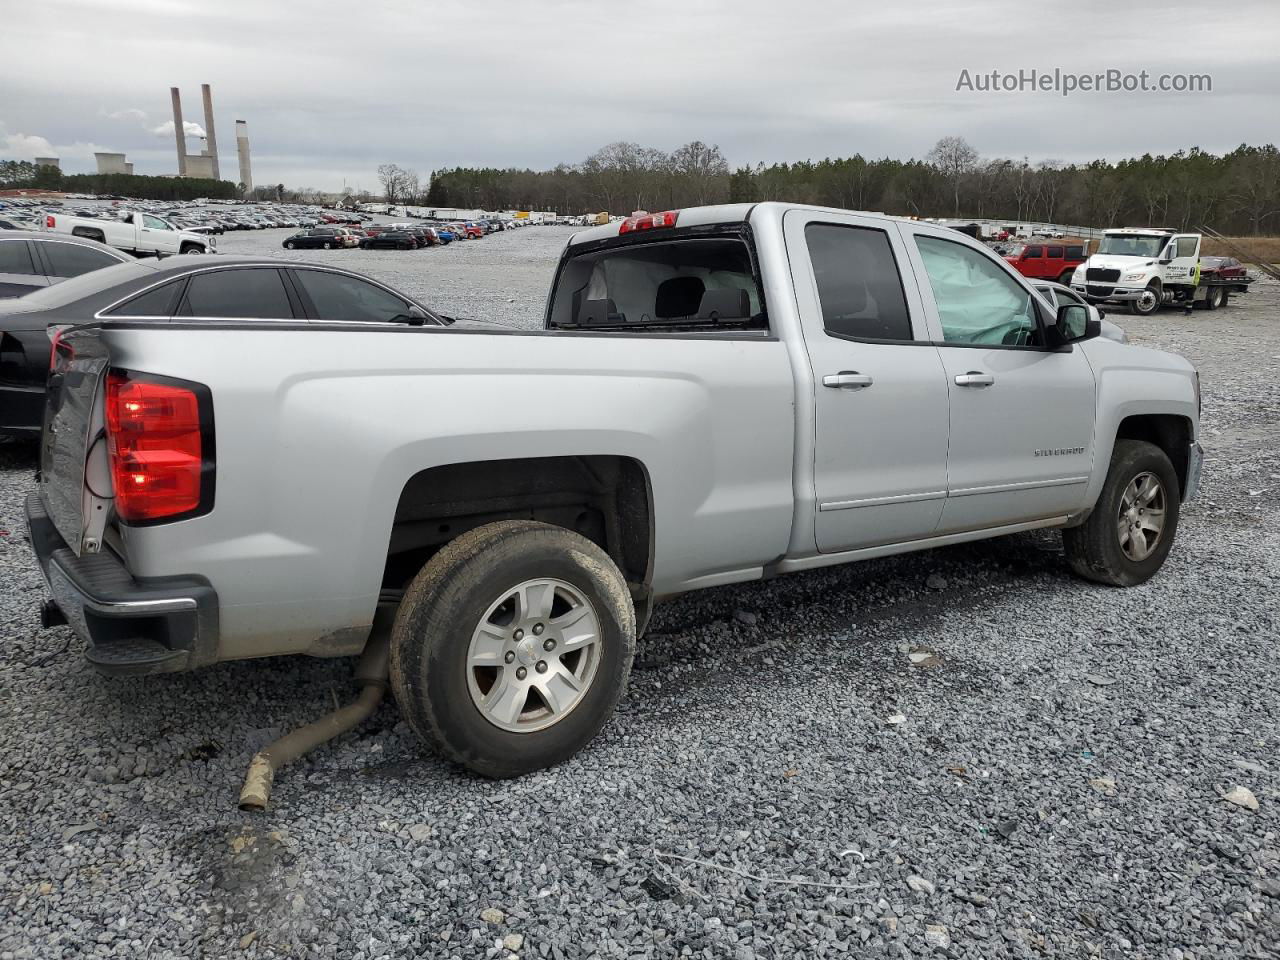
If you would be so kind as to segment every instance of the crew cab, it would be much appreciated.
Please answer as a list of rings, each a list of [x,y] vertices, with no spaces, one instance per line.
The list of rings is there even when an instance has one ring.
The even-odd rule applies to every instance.
[[[785,203],[704,207],[637,216],[574,234],[560,258],[541,331],[384,323],[234,321],[175,315],[165,324],[131,320],[134,293],[59,335],[52,356],[39,485],[26,504],[32,542],[59,612],[90,645],[89,660],[106,673],[156,673],[251,657],[355,655],[390,628],[390,686],[410,726],[454,760],[486,776],[510,777],[564,760],[593,738],[623,695],[636,643],[656,602],[683,592],[1036,529],[1061,529],[1068,566],[1090,581],[1129,587],[1156,575],[1174,543],[1181,505],[1196,495],[1200,473],[1198,374],[1184,358],[1098,336],[1098,324],[1081,302],[1051,308],[1026,279],[972,238],[923,222]]]
[[[1076,269],[1087,257],[1084,243],[1034,243],[1018,244],[1006,254],[1005,258],[1016,271],[1032,279],[1052,280],[1069,285]]]
[[[76,216],[62,213],[46,213],[43,226],[46,231],[91,239],[139,256],[163,256],[179,254],[203,254],[216,252],[216,238],[210,235],[181,230],[162,217],[139,211],[121,211],[117,218]]]

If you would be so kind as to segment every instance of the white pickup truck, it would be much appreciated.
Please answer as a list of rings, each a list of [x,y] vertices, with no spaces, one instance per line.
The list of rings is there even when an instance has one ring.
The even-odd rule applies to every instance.
[[[181,254],[203,254],[216,252],[216,241],[214,237],[178,229],[162,217],[138,211],[124,211],[115,217],[85,217],[56,212],[47,213],[44,218],[44,230],[92,239],[138,256],[165,256]]]
[[[1145,316],[1152,314],[1165,304],[1177,304],[1188,309],[1197,303],[1210,311],[1226,304],[1232,292],[1247,293],[1249,281],[1247,277],[1229,277],[1199,270],[1203,235],[1196,233],[1181,233],[1165,228],[1126,228],[1105,231],[1094,254],[1077,267],[1071,279],[1071,288],[1092,302],[1125,304],[1132,313]]]
[[[135,291],[58,336],[51,369],[39,488],[27,502],[32,541],[60,612],[92,646],[92,663],[108,673],[159,672],[272,654],[365,655],[366,698],[303,735],[310,744],[357,721],[381,691],[387,662],[369,654],[390,627],[390,689],[413,728],[457,761],[488,776],[513,776],[566,759],[606,723],[626,686],[635,642],[655,602],[683,592],[1040,528],[1061,528],[1070,568],[1096,582],[1129,587],[1156,574],[1174,544],[1180,506],[1196,494],[1200,471],[1198,374],[1184,358],[1102,337],[1083,302],[1051,309],[1024,278],[970,237],[920,222],[780,203],[695,208],[642,216],[578,232],[562,254],[541,331],[321,320],[237,319],[156,313],[157,293]],[[200,271],[286,271],[286,265],[218,262]],[[270,769],[300,748],[294,741],[262,762]],[[260,777],[246,805],[265,803]],[[262,286],[228,277],[232,289]]]

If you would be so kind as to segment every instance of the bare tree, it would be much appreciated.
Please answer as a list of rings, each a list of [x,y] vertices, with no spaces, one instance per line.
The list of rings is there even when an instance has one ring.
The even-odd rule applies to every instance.
[[[393,163],[379,165],[377,172],[377,177],[383,188],[385,202],[392,205],[400,198],[404,171],[397,165]]]
[[[960,206],[959,200],[961,185],[966,176],[973,170],[979,158],[978,152],[961,137],[950,136],[940,139],[929,153],[927,160],[950,184],[952,188],[954,205],[953,215],[958,217]]]

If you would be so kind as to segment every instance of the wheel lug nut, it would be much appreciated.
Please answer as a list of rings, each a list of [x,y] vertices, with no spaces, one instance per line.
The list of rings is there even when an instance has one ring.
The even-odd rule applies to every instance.
[[[513,634],[513,639],[517,642],[521,641],[524,636],[524,631],[521,629],[516,629]]]
[[[525,667],[521,666],[516,672],[517,679],[521,680],[525,679],[527,675],[527,671]]]
[[[533,628],[533,633],[536,635],[541,635],[545,629],[543,623],[536,623]]]
[[[512,651],[507,651],[504,658],[505,662],[509,664],[515,660],[515,653]]]
[[[555,647],[555,640],[551,638],[547,638],[543,643],[544,650],[549,651],[553,650]]]
[[[548,668],[546,661],[539,661],[536,665],[536,669],[538,673],[545,673]]]

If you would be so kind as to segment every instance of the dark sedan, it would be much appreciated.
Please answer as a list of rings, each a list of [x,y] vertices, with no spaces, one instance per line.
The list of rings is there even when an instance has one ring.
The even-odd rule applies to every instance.
[[[293,322],[435,324],[451,322],[390,287],[354,272],[312,264],[232,257],[205,258],[175,257],[163,260],[130,261],[77,277],[20,298],[0,301],[0,436],[38,437],[43,414],[45,382],[50,358],[52,329],[96,321],[159,322],[179,323],[186,319],[219,320],[267,319]]]
[[[125,262],[131,262],[132,258],[117,249],[87,238],[33,231],[18,231],[0,230],[0,298],[19,297],[91,271]]]
[[[416,249],[419,245],[417,239],[411,234],[404,231],[397,231],[385,230],[372,236],[367,236],[360,240],[359,245],[361,249],[399,249],[403,250]]]

